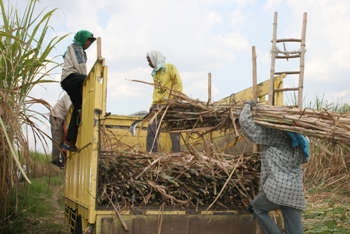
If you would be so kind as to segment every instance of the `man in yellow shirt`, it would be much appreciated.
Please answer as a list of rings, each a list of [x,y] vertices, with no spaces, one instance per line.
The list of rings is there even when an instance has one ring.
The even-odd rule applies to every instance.
[[[162,105],[166,104],[166,99],[173,98],[170,92],[173,90],[181,92],[183,88],[181,78],[176,68],[173,64],[165,63],[166,57],[162,55],[159,51],[153,50],[147,54],[147,60],[151,68],[153,68],[152,72],[152,76],[155,84],[153,94],[153,99],[151,107],[149,112],[151,113]],[[146,148],[148,152],[158,152],[158,144],[159,132],[157,132],[160,120],[160,119],[155,118],[148,126],[146,144]],[[171,133],[170,136],[172,143],[172,152],[180,152],[180,133]]]

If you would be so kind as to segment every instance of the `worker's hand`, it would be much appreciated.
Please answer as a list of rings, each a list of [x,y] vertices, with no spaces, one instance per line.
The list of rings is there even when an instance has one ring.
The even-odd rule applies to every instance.
[[[250,101],[245,101],[244,104],[249,104],[251,108],[255,106],[256,106],[257,102],[253,100],[248,100]]]
[[[149,112],[150,113],[154,112],[153,111],[153,107],[150,107]]]
[[[254,213],[253,206],[250,204],[249,203],[248,210],[249,212],[253,214]]]

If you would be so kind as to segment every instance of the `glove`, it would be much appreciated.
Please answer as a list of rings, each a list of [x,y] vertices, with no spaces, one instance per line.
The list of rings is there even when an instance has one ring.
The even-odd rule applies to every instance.
[[[249,212],[253,214],[254,212],[253,208],[251,204],[249,204],[248,209]]]
[[[245,101],[244,104],[249,104],[251,108],[255,106],[256,106],[257,102],[253,100],[248,100],[250,101]]]

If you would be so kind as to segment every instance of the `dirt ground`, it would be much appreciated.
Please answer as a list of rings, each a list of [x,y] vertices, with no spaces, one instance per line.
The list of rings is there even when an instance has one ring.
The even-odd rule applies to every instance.
[[[62,200],[62,185],[60,185],[54,187],[53,195],[53,199],[51,201],[53,202],[55,209],[54,214],[55,212],[54,220],[51,221],[61,226],[65,226],[65,225],[64,206],[63,207]]]

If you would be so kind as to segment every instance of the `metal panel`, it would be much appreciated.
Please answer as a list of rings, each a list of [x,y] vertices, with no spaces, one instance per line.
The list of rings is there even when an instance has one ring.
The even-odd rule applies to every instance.
[[[133,221],[133,227],[134,233],[143,234],[145,233],[145,219],[143,218],[135,218]]]
[[[77,204],[78,214],[80,215],[90,223],[94,223],[96,218],[95,209],[96,186],[97,174],[97,162],[99,130],[99,121],[105,114],[107,73],[107,69],[104,65],[104,59],[98,58],[83,85],[83,97],[81,123],[78,132],[77,147],[81,150],[78,152],[68,152],[65,168],[65,176],[63,194],[66,200],[66,204],[73,202]],[[70,115],[66,118],[70,121]]]
[[[110,232],[110,234],[188,234],[225,234],[229,233],[244,234],[255,234],[258,226],[255,220],[252,220],[252,215],[238,214],[227,212],[208,214],[163,214],[159,210],[157,214],[153,212],[151,214],[142,214],[122,215],[121,217],[129,229],[130,230],[126,230],[117,216],[109,216],[114,219],[114,232]],[[97,234],[104,234],[103,230],[105,230],[102,223],[99,230],[95,230]],[[102,219],[98,216],[97,223],[104,219]]]
[[[195,217],[194,218],[190,218],[189,221],[189,233],[194,234],[200,234],[200,232],[201,220],[199,218]]]
[[[217,102],[220,103],[227,104],[234,103],[242,104],[242,101],[253,99],[253,87],[249,87],[249,88],[243,90],[222,99]],[[257,97],[259,98],[260,102],[266,101],[268,94],[269,94],[270,80],[267,80],[258,84],[257,85],[257,93],[258,91]],[[283,89],[283,80],[286,76],[286,74],[280,74],[282,75],[275,76],[274,79],[274,89]],[[274,99],[275,103],[273,103],[277,106],[279,106],[283,105],[283,91],[279,92],[278,93],[277,91],[278,95],[275,94]]]
[[[130,149],[129,145],[136,150],[136,149],[140,150],[145,151],[146,147],[145,145],[146,141],[147,127],[148,125],[146,120],[138,124],[136,128],[136,134],[134,137],[130,132],[130,127],[132,123],[136,120],[143,119],[139,116],[115,115],[111,115],[105,118],[102,123],[103,125],[105,135],[107,138],[114,139],[117,141],[122,141],[126,148],[126,149]],[[171,141],[168,133],[161,133],[159,139],[160,143],[159,150],[165,152],[170,152],[171,146]]]
[[[103,218],[101,221],[101,234],[110,234],[114,233],[114,222],[113,218]]]

